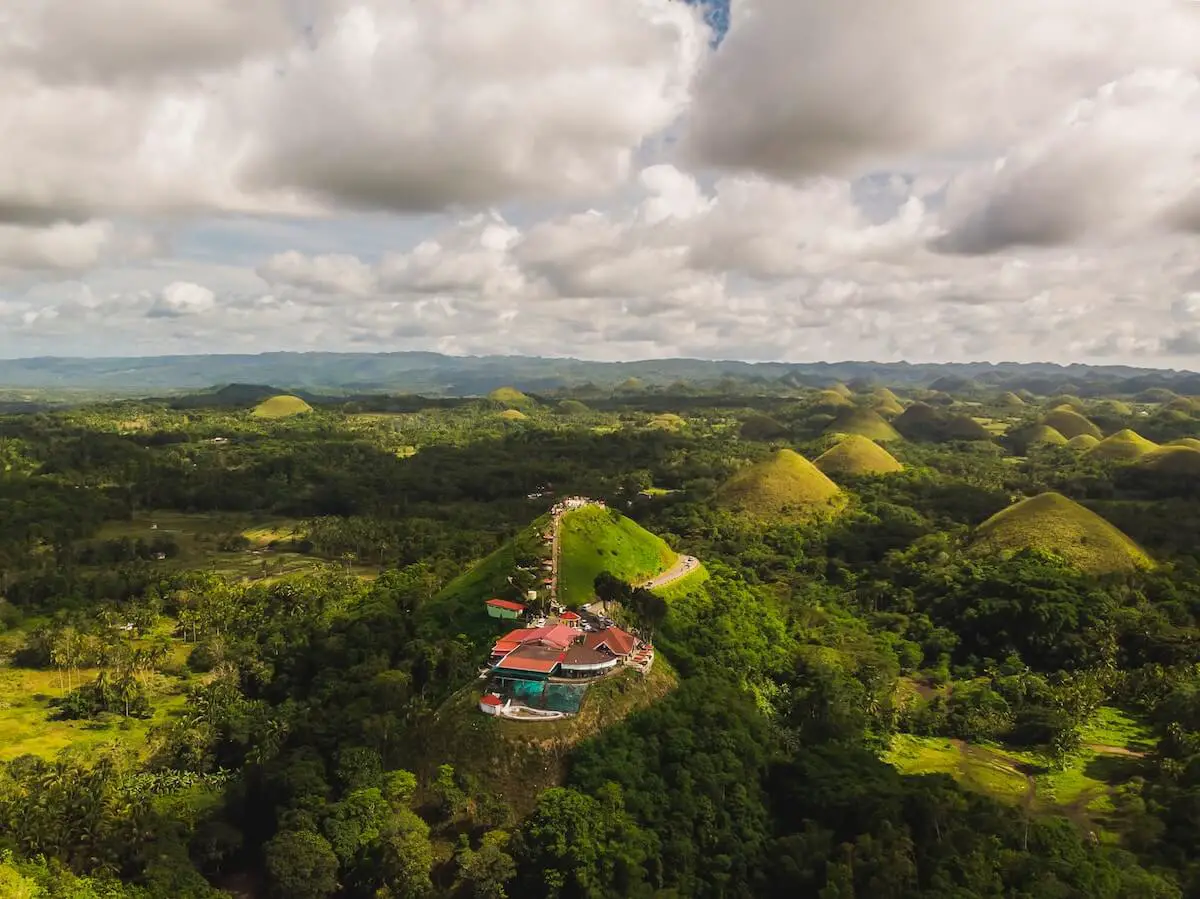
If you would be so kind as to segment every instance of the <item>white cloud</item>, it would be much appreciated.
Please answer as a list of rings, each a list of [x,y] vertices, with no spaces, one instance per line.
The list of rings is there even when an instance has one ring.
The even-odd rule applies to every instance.
[[[173,318],[203,314],[213,309],[215,302],[215,295],[212,290],[197,284],[186,282],[173,282],[164,288],[147,313],[150,318]]]
[[[343,294],[353,296],[364,296],[375,290],[375,276],[370,266],[353,256],[342,254],[307,256],[295,251],[288,251],[271,257],[259,269],[260,276],[270,284],[283,284],[310,289],[318,293]]]

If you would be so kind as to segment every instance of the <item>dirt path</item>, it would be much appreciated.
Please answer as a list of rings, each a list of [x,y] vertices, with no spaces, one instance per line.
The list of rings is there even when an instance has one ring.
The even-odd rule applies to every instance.
[[[1146,757],[1146,753],[1141,751],[1137,751],[1122,747],[1100,744],[1086,744],[1086,748],[1097,753],[1137,758],[1142,758]]]
[[[648,589],[658,588],[671,583],[691,573],[699,568],[699,560],[694,557],[684,555],[679,557],[676,563],[670,569],[638,586]]]

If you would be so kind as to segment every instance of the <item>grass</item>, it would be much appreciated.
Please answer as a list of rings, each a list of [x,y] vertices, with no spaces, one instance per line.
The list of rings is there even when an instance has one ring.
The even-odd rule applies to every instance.
[[[702,564],[700,566],[685,576],[664,586],[655,589],[654,592],[670,602],[680,600],[694,592],[710,579],[710,574]]]
[[[661,430],[677,431],[686,425],[686,420],[680,416],[674,413],[662,413],[653,417],[650,421],[648,427],[652,429]]]
[[[834,408],[849,407],[853,405],[851,401],[846,394],[832,389],[818,391],[813,397],[813,405],[820,407],[830,407]]]
[[[1112,461],[1134,461],[1152,451],[1158,448],[1156,444],[1142,437],[1131,429],[1123,429],[1100,441],[1088,451],[1090,456]]]
[[[419,613],[424,622],[442,634],[462,633],[479,640],[500,634],[504,628],[511,629],[512,622],[489,618],[484,610],[484,602],[491,597],[507,595],[508,577],[515,571],[517,542],[513,540],[506,543],[449,583],[435,596],[422,606]]]
[[[844,475],[851,476],[882,475],[901,471],[903,466],[886,450],[867,437],[853,434],[846,437],[815,460],[814,465],[828,476]]]
[[[1189,437],[1176,439],[1169,443],[1168,446],[1178,446],[1190,448],[1196,450],[1200,450],[1200,439]]]
[[[721,488],[717,497],[721,505],[760,518],[787,518],[802,519],[840,508],[845,498],[838,486],[808,460],[791,450],[782,449],[767,460],[750,466],[736,473]]]
[[[1012,408],[1019,408],[1026,405],[1025,401],[1018,395],[1012,392],[1005,392],[999,397],[998,401],[999,405]]]
[[[1028,447],[1037,446],[1065,446],[1068,442],[1067,437],[1052,426],[1045,424],[1035,424],[1026,433],[1022,434],[1024,444]]]
[[[1176,444],[1157,448],[1143,455],[1136,461],[1139,467],[1167,475],[1200,476],[1200,450],[1187,445]]]
[[[1134,752],[1143,752],[1151,750],[1156,742],[1152,732],[1146,725],[1123,711],[1114,707],[1106,706],[1101,708],[1083,730],[1082,738],[1085,744],[1106,746]]]
[[[1102,441],[1090,434],[1081,434],[1067,441],[1067,446],[1073,450],[1080,452],[1085,452],[1098,445]]]
[[[1089,434],[1099,439],[1103,436],[1098,427],[1083,415],[1073,409],[1060,407],[1054,409],[1044,416],[1041,423],[1055,429],[1068,440],[1082,434]]]
[[[677,556],[663,540],[615,511],[596,507],[586,507],[563,514],[560,527],[559,599],[565,606],[574,607],[592,600],[595,577],[603,570],[629,583],[637,584],[665,571],[675,563]]]
[[[514,409],[522,409],[531,408],[537,404],[533,399],[514,387],[506,386],[495,389],[488,394],[488,399],[494,402],[502,404]]]
[[[1058,493],[1045,493],[1017,503],[991,517],[977,529],[973,543],[977,550],[996,552],[1017,551],[1030,548],[1056,553],[1081,570],[1095,573],[1127,571],[1152,567],[1153,561],[1136,543],[1100,516]]]
[[[280,419],[311,412],[313,408],[301,398],[289,395],[278,395],[265,400],[253,409],[252,414],[255,418],[272,419]]]
[[[844,434],[861,436],[877,442],[895,441],[902,439],[900,434],[876,412],[870,409],[857,408],[845,410],[837,415],[835,419],[824,431],[828,434]]]
[[[517,409],[505,409],[499,413],[499,418],[510,421],[520,421],[528,419],[524,413]]]

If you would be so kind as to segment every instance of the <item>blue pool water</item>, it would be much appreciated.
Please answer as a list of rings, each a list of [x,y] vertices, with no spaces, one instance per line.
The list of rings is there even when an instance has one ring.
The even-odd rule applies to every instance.
[[[587,689],[587,685],[546,683],[546,682],[503,679],[493,684],[493,688],[503,697],[510,698],[531,708],[556,711],[573,714],[578,712]]]

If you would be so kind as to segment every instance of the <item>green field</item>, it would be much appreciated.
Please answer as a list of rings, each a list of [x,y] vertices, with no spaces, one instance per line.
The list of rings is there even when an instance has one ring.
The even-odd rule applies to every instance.
[[[667,570],[675,563],[677,556],[663,540],[617,512],[597,507],[587,507],[562,515],[560,530],[559,601],[572,609],[592,599],[594,578],[603,570],[631,584],[637,584]]]

